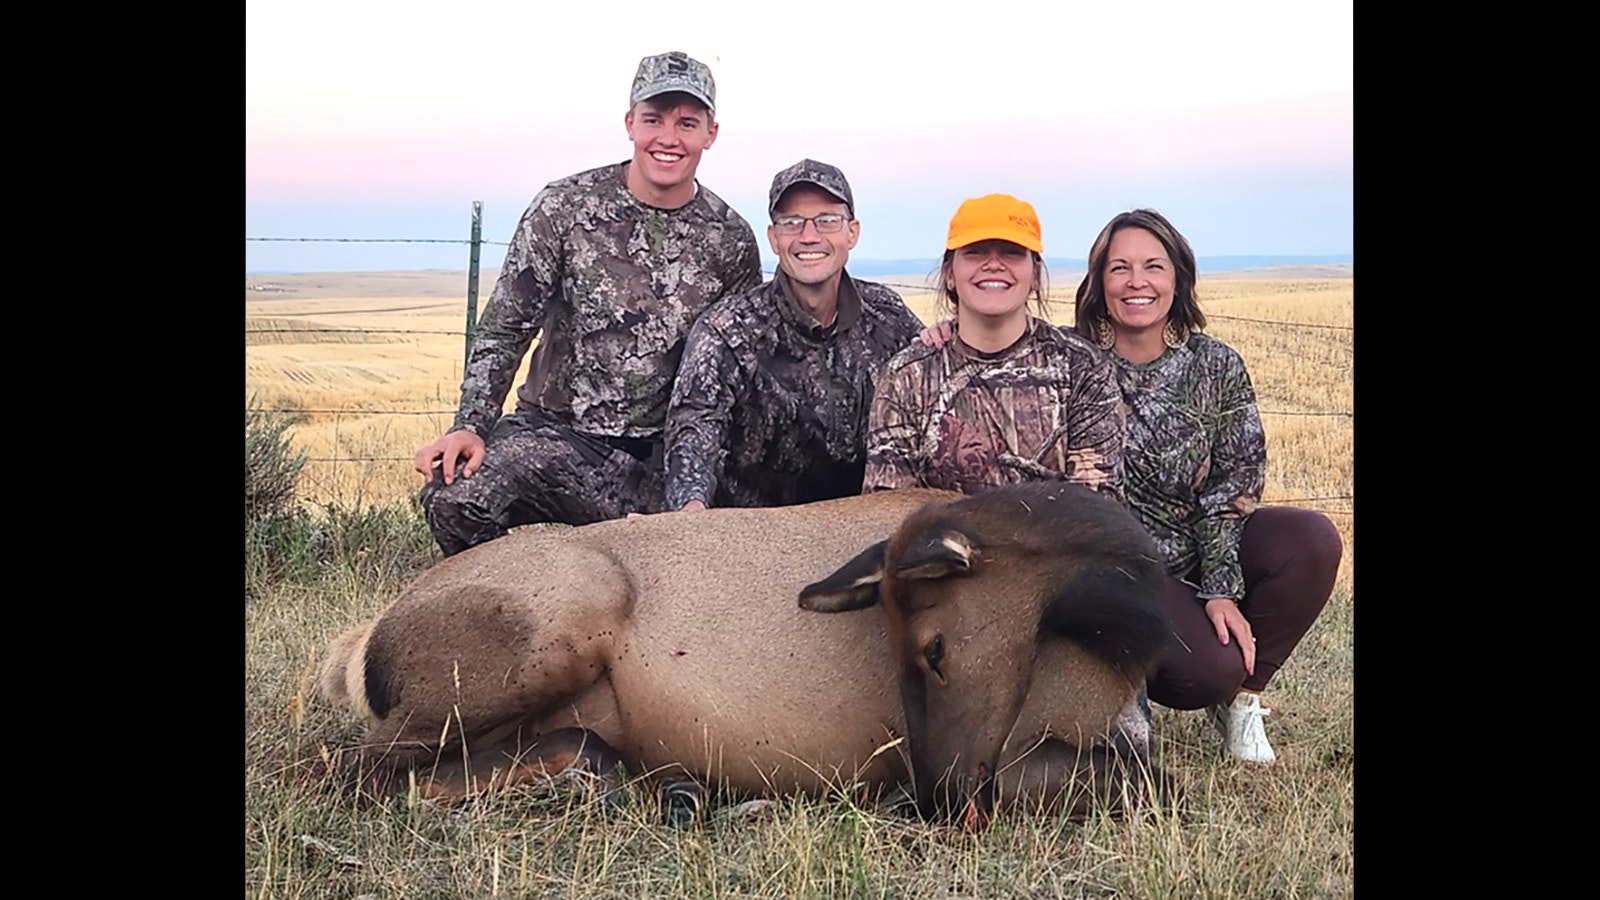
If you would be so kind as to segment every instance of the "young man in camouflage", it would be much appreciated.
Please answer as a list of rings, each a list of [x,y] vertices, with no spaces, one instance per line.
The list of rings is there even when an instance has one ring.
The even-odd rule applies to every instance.
[[[477,329],[462,382],[460,405],[451,430],[416,453],[415,464],[426,480],[419,499],[440,550],[449,555],[504,534],[513,526],[534,522],[584,523],[662,509],[662,427],[688,327],[716,299],[747,290],[761,282],[759,253],[750,224],[694,178],[702,154],[716,140],[715,87],[709,68],[679,51],[642,59],[633,83],[624,127],[634,147],[632,159],[551,182],[533,199],[520,221]],[[500,414],[513,378],[535,337],[539,339],[513,414]]]
[[[844,267],[859,235],[851,188],[839,168],[806,159],[778,173],[770,187],[768,237],[780,267],[771,282],[714,304],[692,328],[672,395],[666,434],[668,509],[784,505],[859,494],[865,463],[865,432],[874,384],[890,358],[916,336],[922,324],[890,287],[849,277]]]

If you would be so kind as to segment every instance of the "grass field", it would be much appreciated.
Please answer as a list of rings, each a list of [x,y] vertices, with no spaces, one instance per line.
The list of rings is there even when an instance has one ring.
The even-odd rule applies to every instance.
[[[620,809],[602,804],[582,783],[565,779],[452,808],[405,800],[365,806],[311,775],[326,753],[359,735],[357,724],[311,699],[312,664],[333,634],[380,611],[433,553],[417,523],[353,533],[343,553],[291,575],[246,568],[245,884],[247,897],[1103,897],[1338,897],[1353,893],[1353,278],[1213,279],[1199,286],[1211,333],[1238,349],[1250,367],[1268,437],[1267,503],[1290,501],[1327,512],[1346,542],[1334,599],[1265,695],[1278,764],[1260,768],[1219,758],[1217,738],[1200,714],[1155,709],[1159,760],[1184,786],[1192,802],[1182,815],[1158,811],[1073,824],[1039,816],[1010,816],[982,835],[965,835],[876,808],[847,792],[823,799],[785,798],[751,816],[728,807],[681,832],[662,824],[648,796]],[[451,423],[460,378],[462,339],[463,328],[465,281],[391,273],[384,280],[335,277],[246,290],[246,332],[246,348],[246,406],[300,410],[287,436],[312,458],[299,482],[302,500],[313,511],[407,504],[420,483],[409,457]],[[1054,318],[1070,320],[1072,283],[1058,279]],[[925,322],[938,316],[930,295],[901,291]],[[878,281],[923,284],[919,274]]]

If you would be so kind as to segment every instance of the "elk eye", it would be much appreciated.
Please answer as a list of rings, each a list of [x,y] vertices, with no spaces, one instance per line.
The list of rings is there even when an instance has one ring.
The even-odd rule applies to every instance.
[[[923,650],[924,656],[929,666],[935,674],[941,675],[940,670],[944,652],[942,635],[935,635],[925,646]]]

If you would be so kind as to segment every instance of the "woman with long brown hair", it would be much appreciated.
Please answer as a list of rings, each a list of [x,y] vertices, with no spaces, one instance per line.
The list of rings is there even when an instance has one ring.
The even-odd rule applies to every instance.
[[[1177,709],[1208,708],[1231,757],[1271,763],[1276,755],[1265,734],[1260,696],[1329,600],[1342,549],[1339,534],[1325,515],[1301,508],[1260,505],[1266,462],[1265,438],[1245,362],[1231,347],[1202,332],[1207,322],[1195,298],[1196,262],[1188,241],[1161,214],[1145,208],[1116,215],[1102,230],[1091,247],[1087,274],[1076,293],[1075,330],[1112,355],[1126,407],[1125,488],[1128,504],[1163,549],[1169,573],[1166,607],[1176,641],[1148,688],[1152,701]]]

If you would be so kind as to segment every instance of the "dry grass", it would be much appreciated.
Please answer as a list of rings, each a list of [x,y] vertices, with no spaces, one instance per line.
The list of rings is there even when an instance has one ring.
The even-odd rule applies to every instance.
[[[1353,747],[1350,727],[1348,621],[1333,609],[1274,688],[1273,731],[1281,759],[1270,771],[1216,759],[1216,739],[1198,715],[1155,710],[1162,763],[1183,781],[1192,803],[1184,816],[1157,809],[1123,819],[1072,823],[1043,815],[1002,817],[994,829],[973,837],[854,799],[847,788],[826,799],[783,798],[751,818],[730,802],[713,808],[700,825],[681,831],[665,825],[652,794],[640,790],[620,807],[607,804],[581,779],[558,779],[450,808],[403,798],[380,804],[363,803],[312,774],[324,751],[355,739],[351,722],[309,701],[311,664],[324,642],[346,623],[379,611],[391,596],[336,579],[318,589],[282,588],[248,606],[245,863],[246,895],[254,897],[1020,897],[1344,897],[1353,893]]]
[[[1119,820],[1062,821],[1046,815],[1008,815],[984,835],[966,835],[855,799],[846,786],[831,798],[782,798],[755,817],[744,817],[733,802],[716,806],[699,825],[682,831],[666,826],[652,794],[640,790],[622,807],[607,804],[581,779],[558,779],[450,808],[404,798],[377,805],[363,802],[313,774],[326,748],[349,744],[359,733],[351,721],[310,701],[312,661],[337,630],[381,609],[399,587],[336,577],[314,588],[283,586],[248,605],[245,884],[251,897],[1033,897],[1344,897],[1353,891],[1353,741],[1350,722],[1349,597],[1339,597],[1274,687],[1272,730],[1281,758],[1269,771],[1217,759],[1217,739],[1199,715],[1155,710],[1161,762],[1184,783],[1192,804],[1183,816],[1158,809]]]
[[[1200,715],[1156,708],[1157,751],[1192,799],[1184,817],[1159,812],[1073,824],[1042,816],[1011,816],[977,837],[927,825],[851,798],[782,799],[753,821],[721,811],[685,832],[665,826],[647,793],[618,809],[578,784],[563,780],[448,809],[405,800],[366,806],[311,775],[325,751],[357,736],[356,723],[309,700],[313,661],[336,632],[381,610],[402,588],[403,576],[335,566],[317,580],[249,585],[246,618],[245,882],[252,897],[1251,897],[1341,897],[1353,894],[1353,499],[1302,503],[1328,512],[1345,537],[1346,555],[1331,603],[1268,691],[1269,727],[1280,761],[1269,769],[1219,759],[1217,738]],[[370,409],[370,413],[307,413],[288,437],[312,457],[379,457],[378,461],[311,462],[301,486],[309,501],[359,505],[410,497],[419,482],[408,461],[415,448],[443,431],[452,417],[462,360],[459,335],[360,335],[372,329],[461,331],[463,303],[420,292],[416,296],[310,297],[247,294],[247,328],[293,328],[298,334],[247,337],[247,403],[298,409]],[[1269,439],[1268,500],[1353,496],[1351,417],[1287,413],[1351,413],[1353,279],[1205,281],[1200,287],[1213,332],[1244,355],[1257,388]],[[926,295],[907,299],[926,321],[937,315]],[[1058,288],[1057,321],[1071,316],[1070,290]],[[1295,328],[1241,319],[1334,325],[1340,328]]]

